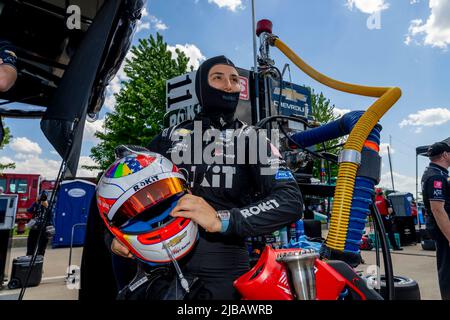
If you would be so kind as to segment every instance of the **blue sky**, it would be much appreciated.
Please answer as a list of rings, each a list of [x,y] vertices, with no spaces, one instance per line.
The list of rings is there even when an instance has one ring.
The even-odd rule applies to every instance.
[[[402,98],[382,120],[382,142],[388,144],[391,135],[396,187],[403,191],[415,191],[415,147],[432,143],[450,136],[450,6],[450,0],[256,0],[256,19],[268,18],[274,23],[273,32],[306,61],[320,71],[339,80],[369,85],[390,86],[399,86],[403,92]],[[144,15],[134,39],[146,37],[159,31],[170,46],[184,49],[196,66],[205,58],[220,54],[226,54],[240,67],[249,69],[253,64],[251,0],[149,0]],[[15,138],[10,145],[0,152],[0,161],[13,160],[17,165],[16,171],[41,173],[51,178],[56,172],[60,158],[46,140],[40,130],[39,121],[5,119]],[[291,66],[294,83],[310,85],[318,92],[322,91],[339,110],[366,110],[375,99],[341,93],[321,85],[300,72],[295,66]],[[101,127],[102,121],[87,125],[82,151],[82,163],[89,163],[90,148],[96,143],[92,133]],[[120,80],[124,79],[123,71],[119,73],[108,90],[109,95],[100,116],[104,119],[104,114],[114,109],[114,100],[112,94],[120,89]],[[279,69],[289,61],[273,48],[272,55]],[[388,164],[385,158],[382,185],[389,185],[387,172]],[[426,162],[424,158],[420,162],[420,171],[425,167]],[[89,174],[81,170],[82,175]]]

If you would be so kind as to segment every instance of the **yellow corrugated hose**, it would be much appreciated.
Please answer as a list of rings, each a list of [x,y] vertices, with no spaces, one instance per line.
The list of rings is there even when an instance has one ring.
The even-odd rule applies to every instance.
[[[382,117],[396,102],[401,96],[401,89],[397,87],[373,87],[351,84],[343,82],[330,78],[319,72],[307,64],[279,39],[275,38],[272,44],[282,52],[296,65],[304,72],[312,78],[325,85],[340,91],[360,95],[379,98],[361,117],[350,134],[347,141],[344,146],[344,150],[354,150],[360,152],[362,151],[364,143],[375,126]],[[328,236],[325,242],[328,247],[335,250],[344,251],[349,222],[352,201],[356,175],[358,168],[358,164],[350,162],[342,162],[339,166],[338,176],[333,205]]]

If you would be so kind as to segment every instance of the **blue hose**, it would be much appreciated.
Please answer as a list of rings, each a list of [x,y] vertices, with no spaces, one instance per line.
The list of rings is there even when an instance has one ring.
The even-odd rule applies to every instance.
[[[367,177],[357,176],[355,181],[355,185],[350,213],[349,224],[344,252],[349,252],[359,254],[360,252],[360,246],[369,214],[370,214],[370,207],[374,193],[374,188],[377,181]],[[381,126],[377,125],[372,131],[367,139],[380,145],[380,136]],[[369,157],[375,156],[379,155],[377,151],[364,147],[363,150],[369,152]]]
[[[346,114],[339,119],[326,124],[317,128],[296,133],[291,138],[297,143],[303,147],[308,147],[327,141],[341,137],[349,134],[359,119],[364,113],[364,111],[353,111]]]
[[[374,188],[377,181],[366,177],[356,176],[355,185],[353,196],[348,229],[344,251],[350,253],[357,254],[361,253],[359,247],[361,243],[362,236],[364,232],[370,210],[369,208],[372,202],[372,197],[374,193]],[[295,142],[305,148],[347,135],[351,132],[358,121],[365,111],[354,111],[346,114],[339,119],[317,128],[297,133],[291,137]],[[381,126],[377,125],[369,135],[368,140],[380,145],[380,136]],[[364,147],[363,150],[367,151],[374,156],[378,154],[376,151]]]

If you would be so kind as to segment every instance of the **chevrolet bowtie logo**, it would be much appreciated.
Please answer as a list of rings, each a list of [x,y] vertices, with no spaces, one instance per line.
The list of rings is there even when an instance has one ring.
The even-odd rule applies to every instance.
[[[282,96],[286,98],[285,99],[293,101],[297,101],[298,100],[304,102],[308,101],[307,100],[306,96],[290,88],[284,88],[282,92]],[[275,88],[274,93],[278,95],[279,95],[280,91],[280,88]]]
[[[184,232],[184,233],[179,236],[176,237],[172,239],[168,242],[168,247],[173,247],[180,243],[187,235],[187,231]]]

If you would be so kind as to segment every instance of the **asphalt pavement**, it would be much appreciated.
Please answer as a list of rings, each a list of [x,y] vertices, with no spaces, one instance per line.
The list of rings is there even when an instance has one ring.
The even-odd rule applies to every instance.
[[[75,276],[70,276],[68,282],[69,248],[63,248],[53,249],[49,248],[46,252],[44,262],[42,283],[39,286],[27,288],[24,298],[26,300],[77,300],[78,296],[77,283],[78,270],[81,260],[82,248],[74,248],[72,254],[72,270],[75,270]],[[395,275],[410,277],[418,282],[421,293],[422,300],[440,300],[437,278],[435,251],[423,251],[420,244],[411,246],[405,246],[403,251],[392,251],[391,253]],[[376,256],[375,251],[362,251],[362,256],[366,263],[361,265],[356,269],[365,273],[371,272],[376,262]],[[4,288],[0,293],[0,300],[13,300],[17,299],[20,289],[11,290]],[[25,255],[25,247],[13,248],[11,252],[10,265],[12,262],[12,258]]]

